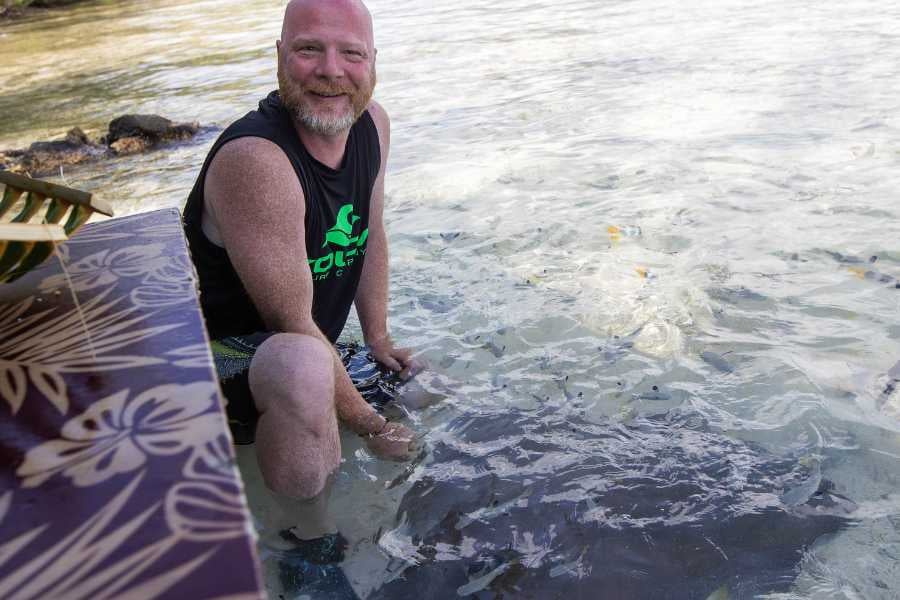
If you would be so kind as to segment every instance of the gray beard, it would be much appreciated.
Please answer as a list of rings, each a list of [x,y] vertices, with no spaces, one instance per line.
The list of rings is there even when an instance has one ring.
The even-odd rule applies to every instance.
[[[307,112],[302,108],[296,108],[293,112],[294,117],[306,128],[312,132],[320,135],[331,136],[339,134],[350,129],[358,118],[350,112],[338,117],[324,118],[318,115]]]

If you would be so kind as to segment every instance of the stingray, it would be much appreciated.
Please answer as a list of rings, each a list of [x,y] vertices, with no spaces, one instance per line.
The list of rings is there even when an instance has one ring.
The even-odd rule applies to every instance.
[[[808,548],[823,535],[835,533],[851,523],[855,505],[822,476],[820,460],[775,455],[764,448],[711,430],[699,415],[681,411],[636,418],[626,424],[617,421],[593,422],[573,411],[519,410],[460,417],[435,437],[429,457],[411,473],[409,487],[400,504],[395,528],[381,536],[380,546],[390,557],[386,581],[369,595],[371,600],[444,598],[513,599],[664,599],[751,598],[761,594],[790,590]]]

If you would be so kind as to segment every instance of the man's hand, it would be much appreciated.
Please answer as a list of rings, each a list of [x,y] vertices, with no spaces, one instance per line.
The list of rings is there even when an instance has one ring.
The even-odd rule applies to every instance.
[[[399,377],[404,381],[409,379],[424,369],[424,363],[414,358],[410,349],[400,348],[395,347],[390,337],[386,336],[376,341],[369,344],[369,352],[375,360],[395,372],[399,373]]]
[[[409,460],[415,451],[414,434],[412,430],[396,422],[387,422],[383,428],[377,433],[365,436],[367,446],[374,454],[383,459],[398,461]]]

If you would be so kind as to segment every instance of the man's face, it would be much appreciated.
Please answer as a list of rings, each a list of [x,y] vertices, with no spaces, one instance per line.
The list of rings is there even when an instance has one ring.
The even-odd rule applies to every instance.
[[[371,98],[375,84],[375,52],[372,42],[371,25],[367,15],[359,10],[350,2],[324,0],[293,3],[287,10],[282,38],[278,46],[278,75],[280,95],[284,104],[303,127],[316,134],[332,136],[348,130],[365,110]]]

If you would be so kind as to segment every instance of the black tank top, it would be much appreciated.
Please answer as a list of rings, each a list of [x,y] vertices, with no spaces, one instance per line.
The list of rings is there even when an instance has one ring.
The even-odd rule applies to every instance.
[[[237,138],[249,136],[264,138],[278,145],[289,159],[300,181],[306,204],[305,229],[308,264],[312,275],[314,292],[312,312],[313,319],[330,341],[336,341],[344,326],[359,283],[367,245],[370,199],[381,161],[377,129],[367,110],[351,128],[342,164],[336,171],[323,164],[308,153],[296,133],[289,113],[284,107],[277,92],[272,92],[258,107],[227,128],[212,147],[189,197],[183,213],[186,235],[199,278],[202,308],[210,337],[216,339],[234,335],[243,335],[267,329],[240,280],[225,250],[209,241],[201,229],[205,177],[214,156],[223,145]],[[257,235],[252,230],[246,235]]]

